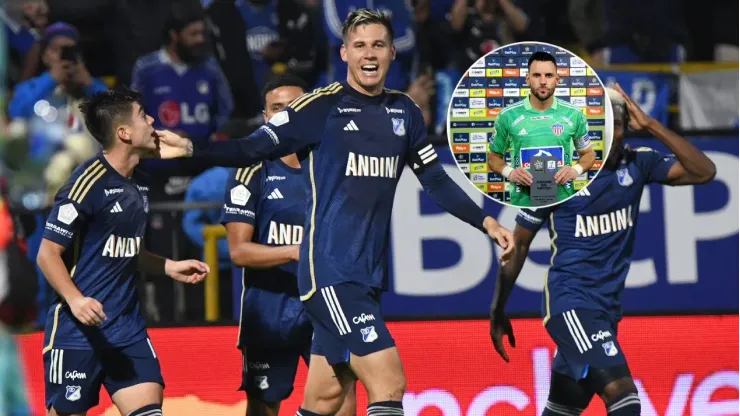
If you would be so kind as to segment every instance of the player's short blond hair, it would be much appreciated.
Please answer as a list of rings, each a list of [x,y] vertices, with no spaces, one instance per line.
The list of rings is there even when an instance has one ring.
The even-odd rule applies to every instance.
[[[372,24],[378,24],[383,25],[387,30],[392,44],[394,37],[394,33],[390,16],[386,13],[379,10],[374,10],[366,8],[361,8],[349,13],[343,24],[342,31],[342,38],[346,41],[348,34],[355,31],[360,26]]]

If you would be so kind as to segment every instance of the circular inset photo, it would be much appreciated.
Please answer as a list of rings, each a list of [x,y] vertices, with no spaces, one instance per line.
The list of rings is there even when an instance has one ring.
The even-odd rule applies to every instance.
[[[566,49],[550,44],[538,42],[522,42],[503,46],[487,54],[472,65],[460,80],[450,101],[448,112],[448,141],[458,167],[481,192],[498,202],[518,207],[546,207],[564,202],[586,186],[597,175],[608,155],[613,133],[609,100],[601,80],[585,61]]]

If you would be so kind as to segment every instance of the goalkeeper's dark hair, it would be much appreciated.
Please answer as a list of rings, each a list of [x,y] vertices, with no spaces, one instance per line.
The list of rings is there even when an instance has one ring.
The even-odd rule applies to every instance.
[[[378,10],[374,10],[366,8],[361,8],[349,13],[343,24],[342,31],[342,38],[346,41],[349,33],[355,31],[360,26],[372,24],[379,24],[384,26],[387,30],[392,44],[394,37],[394,32],[390,16],[388,13]]]
[[[104,149],[111,147],[116,142],[114,127],[120,123],[130,120],[132,113],[132,104],[137,103],[142,107],[141,94],[122,86],[113,89],[97,93],[85,99],[79,106],[85,120],[85,125],[92,136],[101,144]]]
[[[537,51],[539,52],[536,52],[529,58],[528,63],[528,68],[530,68],[533,62],[537,61],[548,62],[552,62],[557,68],[557,64],[555,58],[550,54],[546,52],[541,51]]]
[[[304,92],[306,92],[308,88],[305,82],[300,77],[288,72],[283,73],[269,78],[263,87],[262,94],[263,101],[265,101],[267,94],[271,91],[281,87],[299,87]]]

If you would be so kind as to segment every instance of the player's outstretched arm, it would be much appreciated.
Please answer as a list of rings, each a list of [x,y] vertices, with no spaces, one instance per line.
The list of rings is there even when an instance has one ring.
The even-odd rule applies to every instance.
[[[636,103],[623,91],[619,85],[615,84],[613,88],[624,97],[626,106],[630,117],[629,126],[635,130],[647,130],[665,145],[675,156],[677,163],[673,163],[660,182],[672,185],[689,185],[706,183],[712,180],[716,174],[716,166],[706,155],[687,140],[666,127],[656,120],[644,113]]]
[[[207,146],[197,149],[190,140],[168,131],[158,130],[160,157],[165,159],[185,157],[194,157],[207,164],[228,167],[240,167],[252,165],[263,160],[279,158],[306,148],[320,140],[332,101],[331,97],[320,94],[307,94],[296,100],[295,109],[290,107],[273,115],[267,123],[245,138],[209,142]]]
[[[36,261],[46,279],[54,289],[70,307],[73,314],[79,321],[86,325],[99,325],[107,318],[103,311],[103,306],[96,300],[92,298],[86,297],[80,292],[74,283],[66,267],[62,258],[62,254],[65,249],[63,246],[45,238],[43,238],[41,242]]]
[[[138,270],[153,275],[165,275],[175,280],[186,283],[198,283],[203,280],[210,271],[209,266],[201,261],[193,260],[188,260],[176,261],[159,256],[142,248],[138,256]]]
[[[528,254],[529,247],[537,231],[542,223],[541,217],[530,216],[531,211],[520,211],[517,221],[528,222],[527,227],[517,224],[514,230],[514,249],[510,260],[500,265],[497,271],[495,287],[490,308],[490,335],[497,353],[508,363],[509,357],[504,347],[503,336],[507,334],[510,346],[515,347],[515,340],[512,327],[508,317],[505,312],[506,302],[521,271]]]
[[[269,268],[285,264],[291,261],[297,261],[299,258],[299,245],[270,246],[252,242],[252,238],[254,230],[254,225],[242,222],[230,222],[225,224],[227,231],[227,235],[230,257],[233,264],[237,266],[256,268]]]
[[[424,166],[422,160],[415,162],[420,168],[414,170],[424,190],[439,207],[463,221],[485,232],[500,246],[504,249],[498,260],[503,262],[507,261],[513,249],[513,238],[511,231],[502,226],[493,218],[489,216],[476,204],[465,193],[446,173],[441,164],[437,163]]]

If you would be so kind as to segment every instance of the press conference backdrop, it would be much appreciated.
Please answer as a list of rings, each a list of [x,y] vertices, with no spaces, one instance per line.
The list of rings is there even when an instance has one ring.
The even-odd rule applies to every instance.
[[[487,144],[490,140],[497,115],[506,107],[517,103],[529,96],[530,89],[526,81],[528,69],[528,60],[535,51],[543,51],[555,56],[559,79],[554,96],[581,108],[588,120],[591,142],[596,154],[596,161],[590,172],[585,172],[574,181],[574,188],[578,190],[584,187],[597,173],[608,151],[605,123],[606,113],[606,100],[603,87],[595,73],[582,59],[559,47],[535,43],[521,43],[503,47],[488,54],[480,59],[464,74],[454,92],[449,111],[450,145],[460,170],[469,175],[471,181],[483,192],[495,199],[510,202],[507,181],[501,176],[491,171],[487,164]],[[573,150],[572,165],[578,162],[578,153]],[[512,163],[508,150],[505,155],[506,163]]]
[[[623,299],[626,313],[725,311],[738,308],[738,215],[738,136],[732,137],[699,137],[690,139],[715,162],[718,171],[715,179],[706,185],[686,187],[649,186],[643,193],[632,265]],[[495,247],[485,235],[442,211],[424,193],[412,172],[405,172],[399,182],[391,228],[391,257],[389,290],[383,297],[384,314],[397,318],[426,317],[446,318],[464,316],[487,316],[497,265]],[[544,228],[533,241],[529,256],[508,304],[510,312],[526,315],[539,315],[544,279],[550,255],[549,238]],[[437,151],[449,175],[478,203],[505,225],[513,227],[517,209],[494,202],[476,190],[456,167],[448,150],[440,146]],[[655,139],[629,139],[630,146],[649,146],[661,151],[668,150]]]

